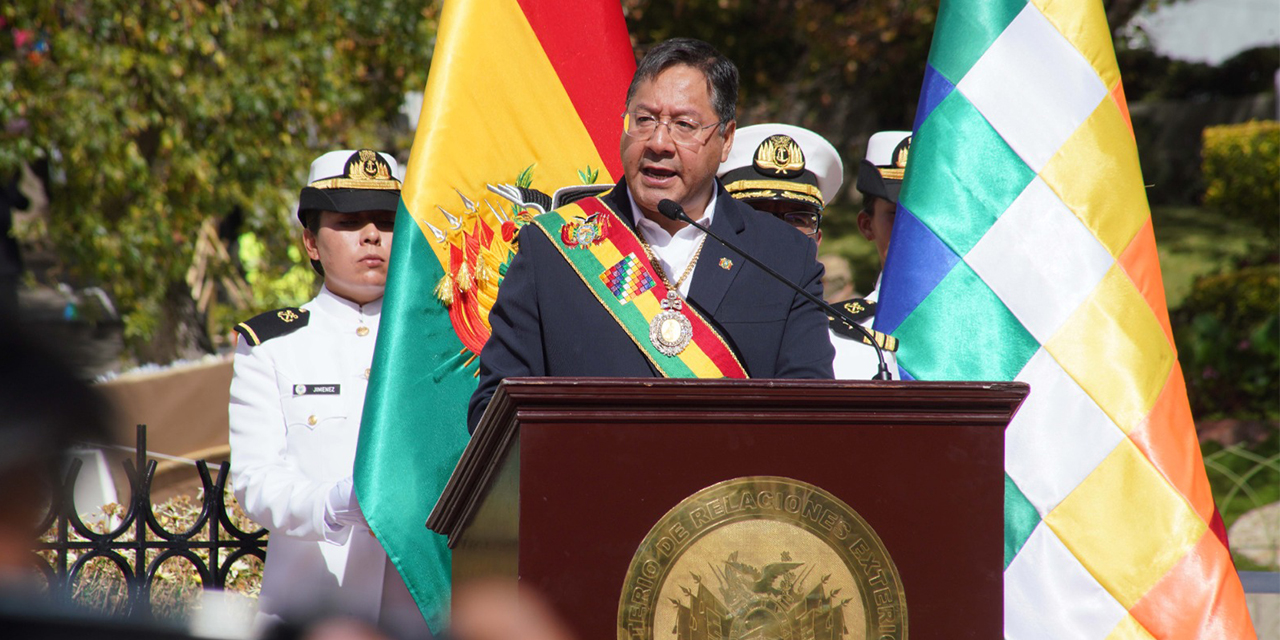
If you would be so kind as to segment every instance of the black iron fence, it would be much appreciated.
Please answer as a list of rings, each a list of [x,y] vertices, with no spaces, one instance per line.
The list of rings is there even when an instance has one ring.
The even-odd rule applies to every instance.
[[[136,454],[133,460],[126,459],[123,464],[130,489],[130,496],[119,523],[108,531],[96,531],[82,521],[74,503],[74,489],[81,465],[79,459],[73,459],[63,475],[56,480],[51,505],[39,530],[54,532],[37,545],[38,565],[47,579],[51,594],[60,604],[71,605],[73,590],[81,573],[94,559],[103,558],[115,565],[123,576],[126,589],[123,614],[147,616],[152,613],[151,591],[158,572],[166,560],[184,558],[196,571],[204,588],[225,588],[233,565],[247,555],[265,560],[268,533],[264,528],[247,533],[234,524],[225,500],[225,490],[229,477],[229,462],[222,462],[214,479],[205,460],[196,461],[196,468],[204,490],[195,523],[181,531],[170,531],[163,526],[154,510],[151,493],[157,462],[146,455],[146,425],[138,425]]]

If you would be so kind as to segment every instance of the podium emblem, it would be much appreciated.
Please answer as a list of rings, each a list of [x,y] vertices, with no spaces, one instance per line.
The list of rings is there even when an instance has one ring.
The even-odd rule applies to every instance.
[[[619,603],[618,640],[687,640],[709,638],[728,640],[850,640],[907,638],[907,605],[898,572],[884,545],[867,522],[842,500],[817,486],[785,477],[751,476],[721,482],[701,490],[676,505],[651,530],[637,550],[625,578]]]

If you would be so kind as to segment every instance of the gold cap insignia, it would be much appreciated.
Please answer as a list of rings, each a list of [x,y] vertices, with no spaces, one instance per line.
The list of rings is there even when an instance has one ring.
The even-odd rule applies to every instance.
[[[780,134],[769,137],[762,141],[756,152],[754,162],[757,171],[763,174],[786,178],[793,178],[799,176],[805,167],[805,159],[804,154],[799,145],[790,136]]]
[[[891,155],[891,166],[879,168],[881,174],[884,178],[898,180],[902,180],[904,176],[911,142],[913,136],[908,136],[901,141],[894,150]]]
[[[391,180],[391,172],[388,164],[375,151],[364,149],[359,151],[347,162],[347,178],[353,180]]]
[[[378,152],[367,149],[362,149],[349,156],[344,168],[344,175],[317,180],[307,186],[319,189],[356,189],[401,190],[401,182],[394,177],[389,164]]]

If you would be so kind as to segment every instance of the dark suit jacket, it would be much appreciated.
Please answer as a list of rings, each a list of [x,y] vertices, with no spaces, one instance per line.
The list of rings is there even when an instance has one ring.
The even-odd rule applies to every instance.
[[[540,228],[528,224],[520,230],[519,251],[510,266],[490,314],[492,332],[480,355],[480,381],[469,407],[469,428],[474,429],[496,388],[503,378],[527,376],[656,377],[658,372],[584,284]],[[752,378],[832,378],[833,349],[828,336],[828,321],[824,311],[714,239],[707,238],[692,276],[689,300],[724,336]],[[735,200],[719,184],[712,230],[820,298],[823,269],[816,259],[816,243],[789,225]],[[629,227],[634,225],[624,181],[601,198]]]

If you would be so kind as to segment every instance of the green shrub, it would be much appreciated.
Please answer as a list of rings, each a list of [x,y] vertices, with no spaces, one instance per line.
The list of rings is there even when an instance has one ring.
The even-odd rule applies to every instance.
[[[1181,306],[1172,312],[1175,338],[1193,412],[1197,419],[1218,417],[1274,419],[1280,415],[1280,314],[1280,271],[1274,263],[1199,277]]]
[[[1265,121],[1211,127],[1204,129],[1203,172],[1207,187],[1204,201],[1206,205],[1238,220],[1250,222],[1272,243],[1280,236],[1280,122]]]

